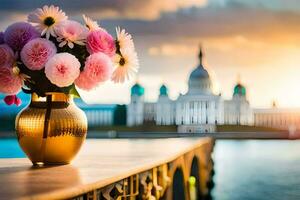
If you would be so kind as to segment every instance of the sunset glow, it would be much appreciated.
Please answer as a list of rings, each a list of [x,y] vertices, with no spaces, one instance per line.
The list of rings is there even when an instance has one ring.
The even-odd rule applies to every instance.
[[[147,2],[135,0],[133,1],[119,1],[113,4],[109,1],[93,2],[86,2],[83,6],[78,0],[71,3],[63,2],[55,2],[60,6],[67,8],[72,18],[81,20],[80,12],[86,12],[99,21],[100,25],[111,31],[116,24],[124,26],[133,34],[140,62],[140,71],[136,79],[146,88],[146,100],[155,101],[158,94],[158,89],[162,83],[166,84],[170,91],[171,98],[176,99],[179,94],[187,91],[187,81],[189,74],[198,62],[197,57],[200,42],[205,52],[205,63],[214,83],[216,93],[221,93],[225,99],[231,97],[233,88],[239,74],[242,83],[247,87],[247,94],[252,107],[267,107],[271,106],[272,101],[276,101],[279,107],[300,107],[300,56],[300,29],[299,25],[300,19],[300,2],[292,0],[283,1],[277,0],[262,1],[258,0],[223,0],[179,1],[164,1],[156,0]],[[121,103],[128,103],[130,95],[129,87],[136,81],[131,81],[124,85],[108,83],[91,92],[82,92],[83,98],[88,102],[93,103],[97,102],[104,103],[112,102]],[[27,12],[48,2],[44,1],[39,2],[3,1],[1,8],[1,16],[0,29],[4,31],[7,25],[17,20],[24,20]]]

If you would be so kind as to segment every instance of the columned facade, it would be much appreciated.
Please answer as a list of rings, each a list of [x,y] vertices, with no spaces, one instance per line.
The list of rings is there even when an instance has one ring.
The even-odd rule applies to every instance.
[[[287,109],[274,107],[273,108],[265,109],[254,109],[254,124],[255,126],[266,127],[275,128],[283,130],[289,130],[291,131],[300,130],[300,109],[291,109],[285,108]]]

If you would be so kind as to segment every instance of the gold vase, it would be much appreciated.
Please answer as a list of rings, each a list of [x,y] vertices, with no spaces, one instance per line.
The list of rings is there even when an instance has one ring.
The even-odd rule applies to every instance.
[[[45,165],[54,164],[68,164],[75,157],[86,137],[87,131],[87,119],[85,113],[77,107],[73,100],[72,95],[68,95],[61,93],[47,93],[46,97],[38,97],[36,94],[32,94],[31,101],[28,107],[24,108],[17,116],[15,125],[16,127],[16,131],[19,143],[22,149],[30,159],[34,165],[45,164]]]

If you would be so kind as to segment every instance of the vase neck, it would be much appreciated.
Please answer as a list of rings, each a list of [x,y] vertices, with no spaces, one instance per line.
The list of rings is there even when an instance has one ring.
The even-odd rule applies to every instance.
[[[73,97],[72,95],[68,95],[63,93],[56,93],[52,92],[54,93],[46,93],[46,97],[39,97],[37,94],[33,93],[32,96],[31,101],[34,102],[47,102],[47,100],[51,99],[51,102],[66,102],[70,103],[73,102]]]

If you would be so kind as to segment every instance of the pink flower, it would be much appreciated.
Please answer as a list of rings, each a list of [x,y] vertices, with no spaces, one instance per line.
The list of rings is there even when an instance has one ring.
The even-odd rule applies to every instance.
[[[8,67],[12,67],[13,64],[15,59],[14,58],[14,53],[12,49],[7,45],[6,44],[2,44],[1,46],[0,44],[0,67],[6,66]]]
[[[87,36],[88,31],[86,27],[75,21],[69,20],[65,20],[60,23],[55,30],[57,35],[58,36],[57,41],[60,42],[59,47],[62,47],[67,44],[70,47],[68,48],[72,48],[74,47],[74,43],[80,45],[85,45],[85,41]]]
[[[16,95],[9,95],[4,98],[4,102],[8,105],[10,105],[14,104]]]
[[[14,104],[18,106],[20,106],[22,102],[20,98],[19,98],[15,95],[9,95],[4,98],[4,102],[8,105],[10,105]]]
[[[116,50],[114,38],[108,33],[105,30],[99,29],[90,32],[87,37],[87,49],[90,54],[101,52],[106,54],[111,57],[115,55],[115,52]]]
[[[76,57],[68,53],[59,53],[50,58],[49,60],[45,65],[45,72],[46,76],[51,82],[59,87],[65,87],[70,86],[79,75],[80,73],[80,63]]]
[[[10,95],[12,95],[17,94],[20,90],[22,86],[23,82],[21,77],[13,72],[13,68],[11,67],[2,66],[1,68],[0,66],[0,92],[3,93]]]
[[[35,38],[38,38],[40,34],[37,31],[31,24],[24,22],[18,22],[9,26],[6,30],[4,34],[4,39],[5,43],[9,45],[12,49],[16,51],[20,51],[27,42]]]
[[[82,89],[86,90],[90,90],[94,88],[99,85],[99,83],[106,81],[111,77],[113,66],[111,59],[106,54],[99,52],[100,53],[93,54],[88,57],[85,63],[85,65],[84,69],[80,74],[80,75],[75,81],[76,86],[77,86]]]
[[[21,52],[21,59],[26,66],[31,70],[41,70],[49,59],[56,54],[56,49],[55,45],[51,41],[44,39],[40,38],[36,38],[28,42],[23,48]]]
[[[18,106],[20,106],[22,104],[22,100],[16,96],[15,95],[15,99],[14,104]]]

